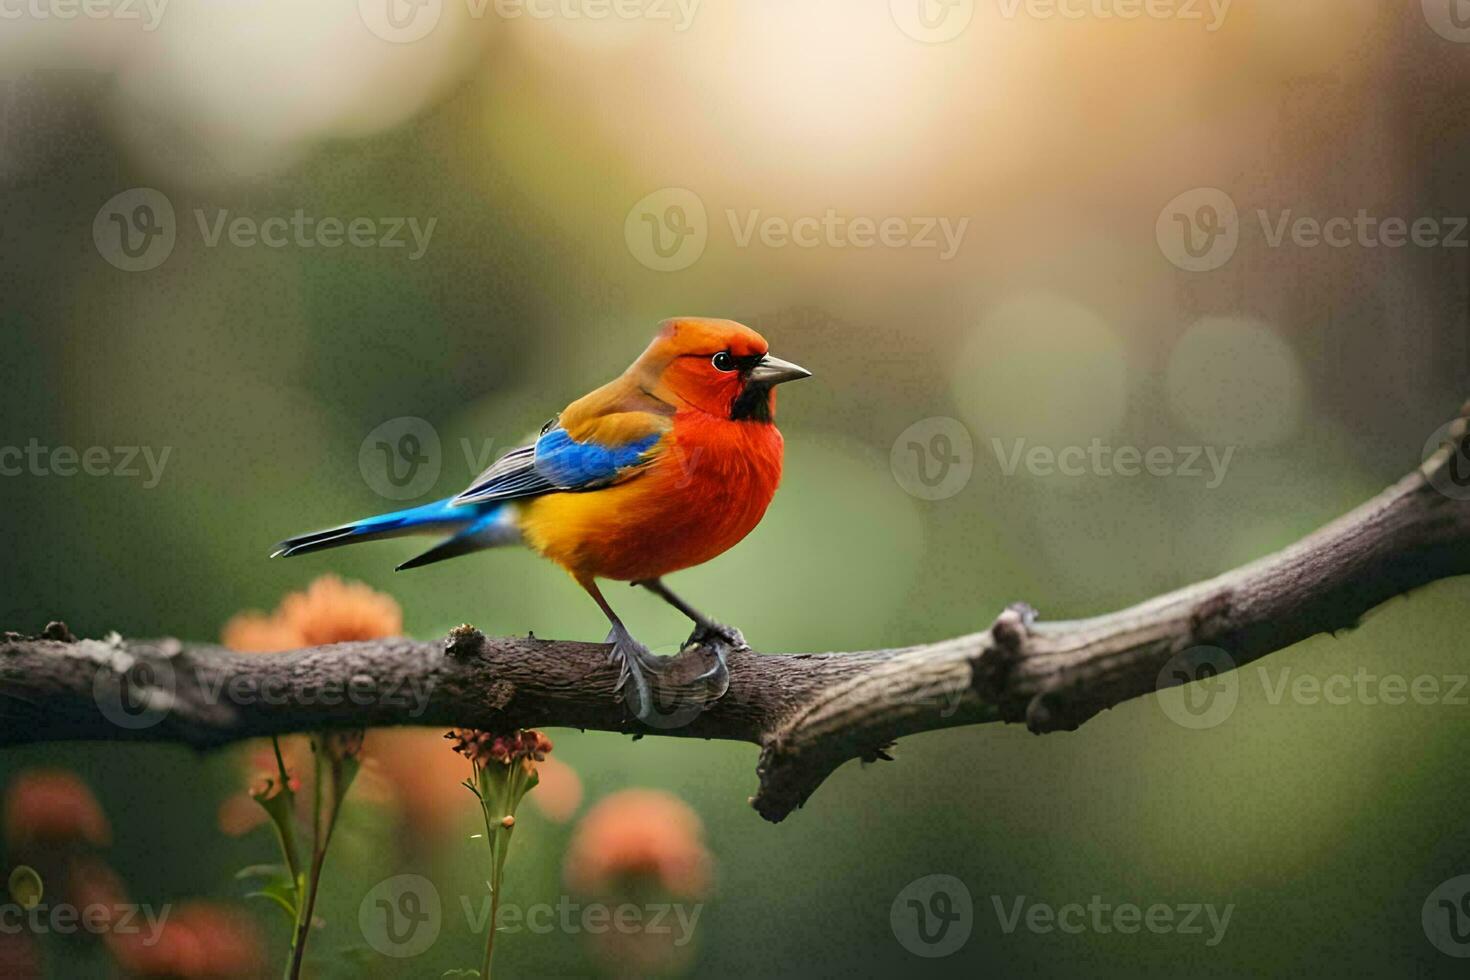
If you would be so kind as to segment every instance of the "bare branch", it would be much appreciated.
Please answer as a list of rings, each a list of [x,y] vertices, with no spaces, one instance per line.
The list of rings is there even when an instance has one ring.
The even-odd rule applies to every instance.
[[[751,802],[764,817],[777,822],[802,804],[831,772],[851,758],[878,759],[895,739],[923,731],[998,720],[1023,721],[1036,733],[1073,729],[1106,708],[1157,690],[1167,666],[1203,646],[1222,649],[1236,667],[1316,634],[1348,628],[1382,602],[1440,578],[1470,573],[1470,410],[1468,403],[1439,450],[1417,470],[1354,511],[1273,556],[1110,615],[1070,622],[1038,622],[1028,606],[1012,605],[986,631],[913,648],[825,654],[732,654],[730,692],[703,711],[672,711],[665,727],[649,727],[631,718],[612,692],[616,677],[603,645],[516,637],[488,639],[466,626],[439,643],[399,639],[341,644],[272,655],[247,655],[176,640],[76,640],[58,623],[38,638],[6,633],[0,643],[0,745],[75,739],[162,740],[206,748],[268,734],[329,728],[413,724],[489,728],[562,727],[750,742],[760,746],[759,790]]]

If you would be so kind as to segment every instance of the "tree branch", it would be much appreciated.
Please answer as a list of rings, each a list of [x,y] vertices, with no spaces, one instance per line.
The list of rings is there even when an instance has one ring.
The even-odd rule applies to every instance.
[[[750,802],[768,820],[778,821],[802,804],[831,772],[850,758],[879,759],[896,738],[928,730],[999,720],[1025,722],[1034,733],[1073,729],[1100,711],[1174,683],[1171,664],[1192,664],[1200,647],[1224,650],[1226,668],[1244,664],[1318,633],[1352,627],[1371,608],[1426,583],[1470,572],[1470,413],[1468,402],[1439,449],[1417,470],[1359,508],[1281,552],[1219,576],[1109,615],[1071,622],[1037,622],[1028,606],[1012,605],[986,631],[912,648],[824,654],[731,654],[729,693],[702,711],[675,708],[657,728],[633,720],[612,693],[617,674],[603,645],[513,637],[489,639],[464,626],[439,643],[398,639],[340,644],[271,655],[251,655],[173,640],[76,639],[59,623],[37,638],[8,633],[0,641],[0,745],[75,739],[174,740],[203,749],[266,734],[329,728],[415,724],[487,728],[560,727],[752,742],[760,746],[759,790]],[[681,666],[701,662],[702,651],[680,654]]]

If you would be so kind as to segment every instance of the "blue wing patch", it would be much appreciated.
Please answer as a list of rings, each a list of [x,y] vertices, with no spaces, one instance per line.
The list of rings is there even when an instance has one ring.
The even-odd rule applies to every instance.
[[[609,447],[591,443],[577,443],[563,428],[555,428],[538,438],[535,449],[535,469],[561,489],[588,489],[602,485],[616,478],[622,470],[638,464],[643,454],[661,439],[663,434],[655,432],[644,438],[621,446]]]
[[[610,484],[629,469],[646,461],[644,457],[663,437],[656,432],[636,441],[618,446],[576,442],[560,425],[546,429],[533,445],[512,450],[494,463],[454,500],[455,505],[529,497],[549,492],[587,490]]]

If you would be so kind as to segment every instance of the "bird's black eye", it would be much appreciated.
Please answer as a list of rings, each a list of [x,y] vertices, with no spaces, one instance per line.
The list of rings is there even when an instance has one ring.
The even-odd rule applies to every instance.
[[[736,364],[735,359],[729,351],[721,351],[713,356],[712,361],[713,366],[718,370],[722,372],[734,371]]]

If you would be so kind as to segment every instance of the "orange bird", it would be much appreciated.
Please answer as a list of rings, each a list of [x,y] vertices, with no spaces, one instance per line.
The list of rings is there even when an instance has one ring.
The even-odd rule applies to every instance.
[[[618,687],[633,712],[648,723],[655,717],[650,674],[661,672],[663,661],[633,638],[597,586],[598,578],[628,581],[649,589],[689,617],[696,626],[686,645],[708,646],[718,662],[699,679],[721,694],[728,687],[725,650],[744,646],[739,632],[709,619],[668,590],[661,577],[715,558],[745,537],[761,520],[780,480],[784,442],[774,423],[775,385],[811,376],[809,371],[769,354],[767,342],[756,331],[731,320],[684,317],[664,320],[651,344],[619,377],[571,403],[544,425],[536,441],[504,454],[457,496],[282,541],[272,556],[289,556],[383,537],[452,531],[452,536],[398,568],[411,568],[501,545],[523,544],[564,567],[598,604],[610,622],[611,656],[622,664]]]

